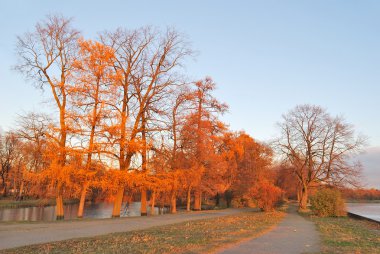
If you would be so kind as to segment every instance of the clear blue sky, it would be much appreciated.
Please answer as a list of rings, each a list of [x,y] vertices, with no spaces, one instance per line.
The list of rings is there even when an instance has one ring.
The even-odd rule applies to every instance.
[[[74,17],[74,24],[88,38],[95,38],[97,32],[120,27],[135,28],[146,25],[153,25],[159,27],[173,26],[187,35],[193,46],[199,53],[195,61],[188,61],[186,73],[195,79],[210,75],[218,85],[217,97],[230,104],[230,112],[223,118],[235,130],[243,129],[259,140],[267,140],[276,135],[275,122],[280,120],[281,114],[301,103],[317,104],[326,108],[333,114],[343,114],[349,122],[353,123],[358,131],[367,135],[371,147],[380,147],[380,1],[374,0],[359,1],[349,0],[326,0],[310,1],[306,0],[250,1],[124,1],[118,0],[96,1],[23,1],[0,1],[0,126],[7,130],[12,124],[16,114],[23,111],[45,109],[47,104],[41,104],[42,98],[41,93],[25,82],[22,76],[10,69],[16,62],[14,47],[17,35],[33,29],[34,24],[49,14],[60,13],[68,17]],[[375,157],[380,158],[380,151]]]

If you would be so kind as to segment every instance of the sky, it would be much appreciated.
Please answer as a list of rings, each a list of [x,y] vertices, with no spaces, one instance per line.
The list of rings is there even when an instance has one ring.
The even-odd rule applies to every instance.
[[[48,98],[44,93],[36,89],[11,67],[18,62],[14,49],[17,35],[33,30],[35,24],[50,14],[61,14],[74,19],[74,26],[81,31],[85,38],[96,39],[98,32],[124,27],[131,29],[149,25],[162,29],[173,27],[185,35],[198,54],[186,62],[186,75],[193,81],[210,75],[218,86],[215,96],[230,105],[229,112],[222,118],[234,130],[244,130],[258,140],[267,141],[279,134],[275,124],[281,120],[281,115],[298,105],[306,103],[320,105],[333,115],[341,115],[354,125],[357,132],[368,136],[368,147],[361,157],[364,167],[365,182],[371,187],[380,188],[380,85],[380,1],[374,0],[359,1],[353,0],[324,0],[312,1],[306,0],[218,1],[214,0],[172,1],[167,0],[155,1],[125,1],[119,0],[93,1],[47,1],[5,0],[0,2],[0,125],[3,130],[11,128],[17,115],[23,112],[46,110]]]

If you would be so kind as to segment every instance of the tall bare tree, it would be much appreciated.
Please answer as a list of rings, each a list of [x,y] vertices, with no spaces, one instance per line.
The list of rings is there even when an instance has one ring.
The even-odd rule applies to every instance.
[[[113,81],[113,69],[112,69],[114,58],[113,50],[99,42],[80,40],[79,45],[80,48],[77,60],[74,65],[74,76],[75,84],[70,88],[71,95],[71,103],[75,111],[75,118],[78,123],[75,132],[77,139],[80,140],[79,145],[81,150],[85,155],[85,160],[83,169],[78,171],[77,177],[82,183],[78,215],[79,218],[83,217],[84,207],[87,191],[98,168],[93,165],[93,159],[94,155],[100,155],[105,149],[102,138],[103,127],[108,117],[107,114],[108,109],[106,104],[113,89],[111,85]]]
[[[19,63],[15,68],[25,75],[29,79],[35,82],[36,86],[42,88],[46,88],[50,91],[59,114],[58,137],[55,138],[57,143],[58,150],[57,159],[57,165],[64,168],[67,157],[67,138],[69,130],[68,125],[68,116],[67,112],[69,95],[68,90],[73,64],[77,55],[77,43],[80,33],[71,26],[71,19],[67,19],[61,16],[49,16],[47,19],[37,24],[33,32],[29,32],[17,38],[17,53],[19,57]],[[62,195],[63,189],[62,183],[58,181],[56,184],[56,198],[57,206],[56,211],[57,219],[61,219],[64,217],[63,210],[63,199]]]
[[[180,139],[179,141],[180,130],[183,126],[185,122],[187,116],[191,111],[192,107],[192,103],[195,97],[195,92],[187,86],[183,86],[179,89],[176,89],[176,91],[173,91],[172,102],[169,115],[170,119],[170,126],[169,131],[172,141],[173,141],[170,156],[170,166],[172,174],[172,182],[170,199],[170,203],[171,213],[176,213],[176,202],[179,186],[179,182],[185,182],[183,169],[179,168],[181,167],[179,157],[178,155],[180,151]],[[187,193],[187,210],[190,211],[190,199],[191,197],[189,193]]]
[[[101,37],[104,44],[114,49],[116,61],[114,66],[117,76],[115,83],[117,87],[116,99],[109,103],[116,120],[110,125],[109,140],[115,144],[118,149],[113,152],[113,156],[119,161],[119,170],[124,171],[129,169],[132,159],[140,153],[141,161],[141,171],[146,171],[146,139],[149,110],[152,109],[151,104],[158,99],[162,99],[163,95],[169,92],[169,87],[175,84],[176,80],[176,69],[180,66],[183,59],[191,53],[181,35],[176,31],[169,29],[165,32],[160,33],[149,27],[145,27],[140,29],[128,31],[120,29],[113,33],[106,33]],[[120,216],[120,210],[125,187],[121,186],[117,194],[113,211],[113,217]],[[141,214],[146,215],[146,190],[142,187],[142,201]]]
[[[359,174],[361,168],[359,164],[350,160],[354,154],[360,151],[366,141],[364,137],[355,135],[354,129],[352,125],[347,123],[342,117],[334,117],[327,113],[325,109],[314,105],[299,105],[283,116],[283,121],[278,124],[281,131],[281,135],[275,142],[275,146],[288,162],[292,165],[295,174],[301,186],[301,195],[299,203],[301,209],[307,209],[308,195],[309,187],[316,184],[334,184],[332,185],[357,184]]]

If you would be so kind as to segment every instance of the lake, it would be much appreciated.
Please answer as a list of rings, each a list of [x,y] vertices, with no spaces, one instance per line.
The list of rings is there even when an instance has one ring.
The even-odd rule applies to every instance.
[[[362,216],[368,218],[375,220],[380,222],[380,203],[346,203],[348,212]]]
[[[52,221],[56,220],[55,210],[55,206],[48,206],[44,207],[36,207],[0,209],[0,221]],[[84,218],[111,218],[113,206],[113,203],[108,203],[104,202],[95,204],[89,203],[85,205]],[[121,214],[121,217],[125,217],[140,216],[140,202],[134,202],[130,203],[127,209],[123,203]],[[73,219],[77,218],[77,213],[79,204],[72,204],[66,205],[64,207],[65,220]],[[161,209],[155,206],[155,214],[161,214],[169,212],[167,208]],[[148,207],[148,213],[150,213],[150,207]]]

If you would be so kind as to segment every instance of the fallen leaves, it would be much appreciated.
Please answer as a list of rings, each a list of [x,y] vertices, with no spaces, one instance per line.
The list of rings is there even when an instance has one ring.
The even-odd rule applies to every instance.
[[[200,220],[151,228],[151,229],[121,233],[116,233],[103,236],[64,241],[46,244],[30,246],[5,251],[1,253],[25,254],[26,253],[125,253],[142,253],[146,254],[155,253],[201,253],[213,251],[228,244],[234,243],[242,239],[258,236],[262,234],[279,222],[283,218],[284,213],[275,211],[267,213],[257,212],[248,212],[236,215],[226,216],[218,218]]]

